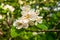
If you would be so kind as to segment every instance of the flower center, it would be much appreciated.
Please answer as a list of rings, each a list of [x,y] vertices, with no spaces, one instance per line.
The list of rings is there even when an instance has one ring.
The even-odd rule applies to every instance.
[[[31,17],[30,16],[28,13],[25,17],[26,19]]]
[[[19,22],[15,23],[19,26],[21,26],[23,24]]]

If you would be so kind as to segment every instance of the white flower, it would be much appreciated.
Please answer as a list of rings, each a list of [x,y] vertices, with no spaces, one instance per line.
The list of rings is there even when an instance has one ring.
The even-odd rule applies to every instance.
[[[54,8],[54,11],[59,11],[60,9],[60,7],[56,7],[58,8]]]
[[[50,8],[46,7],[43,7],[44,10],[48,10],[49,12]]]
[[[9,9],[12,13],[15,9],[15,8],[7,4],[8,5],[6,5],[2,8],[6,10],[7,9]]]
[[[22,16],[28,13],[26,12],[28,11],[23,11],[21,12]]]
[[[30,10],[30,6],[28,5],[25,6],[21,7],[23,6],[19,7],[23,10],[21,11],[29,11]]]
[[[41,6],[39,9],[42,10]]]
[[[30,1],[30,4],[32,4],[32,1]]]
[[[40,16],[37,16],[36,22],[38,23],[42,23],[42,18],[44,17]]]
[[[1,20],[3,18],[1,14],[0,17]]]
[[[60,6],[60,3],[57,5]]]
[[[28,28],[29,24],[28,26],[28,20],[27,19],[23,20],[24,19],[21,19],[17,20],[13,23],[14,27],[15,25],[17,29],[26,28]]]
[[[57,11],[58,11],[58,8],[55,8],[52,10]]]
[[[28,19],[34,21],[36,20],[34,19],[36,19],[38,15],[36,13],[34,9],[31,9],[31,10],[27,12],[23,11],[22,10],[22,14],[23,16],[22,17],[26,18],[24,19]]]
[[[5,6],[4,5],[4,3],[1,3],[1,7]]]
[[[39,7],[40,6],[36,6],[37,10]]]
[[[19,4],[23,4],[23,1],[19,0],[19,2],[18,0]]]
[[[37,15],[39,15],[40,10],[37,9],[36,12]]]
[[[33,21],[35,21],[38,15],[37,16],[38,13],[34,11],[36,10],[32,9],[27,12],[28,11],[22,11],[22,13],[21,13],[23,18]],[[37,13],[37,14],[36,15],[36,13]]]
[[[30,6],[28,5],[26,6],[21,7],[22,11],[21,14],[22,14],[21,18],[20,18],[13,23],[14,27],[15,25],[17,29],[26,28],[28,28],[29,25],[33,26],[34,25],[36,24],[34,23],[42,23],[42,17],[37,15],[39,15],[39,10],[35,11],[35,9],[30,9]]]
[[[8,7],[9,9],[9,5],[6,5],[2,8],[6,10]]]
[[[14,7],[10,6],[9,9],[12,13],[15,9]]]
[[[60,2],[57,2],[57,5],[60,6]]]
[[[60,7],[58,7],[58,10],[60,10]]]

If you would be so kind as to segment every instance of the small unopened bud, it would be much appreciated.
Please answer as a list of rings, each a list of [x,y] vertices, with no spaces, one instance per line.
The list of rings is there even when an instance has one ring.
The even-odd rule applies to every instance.
[[[45,1],[47,0],[43,0]]]
[[[3,34],[0,30],[0,35],[4,35]]]
[[[0,15],[0,19],[2,19],[2,15]]]
[[[38,33],[37,32],[33,32],[33,35],[37,35]]]

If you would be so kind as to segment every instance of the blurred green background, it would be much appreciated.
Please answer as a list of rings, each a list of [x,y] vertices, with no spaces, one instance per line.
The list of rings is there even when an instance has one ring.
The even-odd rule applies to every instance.
[[[2,17],[4,18],[0,19],[0,40],[60,40],[60,31],[54,32],[40,32],[37,30],[59,30],[60,28],[60,0],[20,0],[22,2],[19,2],[19,0],[4,0],[0,0],[0,15],[4,16]],[[35,28],[35,26],[32,27],[32,26],[25,30],[26,29],[22,29],[18,30],[12,25],[14,20],[20,17],[21,17],[21,11],[20,6],[23,6],[26,1],[26,4],[31,6],[31,8],[33,8],[40,11],[40,12],[39,16],[43,16],[43,23],[42,24],[38,24]],[[5,5],[8,4],[14,7],[15,8],[14,12],[10,12],[8,17],[7,14],[8,10],[3,10],[1,4],[4,3]],[[33,31],[34,32],[40,33],[37,35],[33,35]],[[9,17],[9,22],[6,21],[6,19],[7,21]]]

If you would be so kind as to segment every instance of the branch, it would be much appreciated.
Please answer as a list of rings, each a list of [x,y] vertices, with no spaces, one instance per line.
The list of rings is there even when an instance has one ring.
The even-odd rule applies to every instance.
[[[25,30],[26,32],[30,32],[28,31],[33,32],[60,32],[60,30]]]

